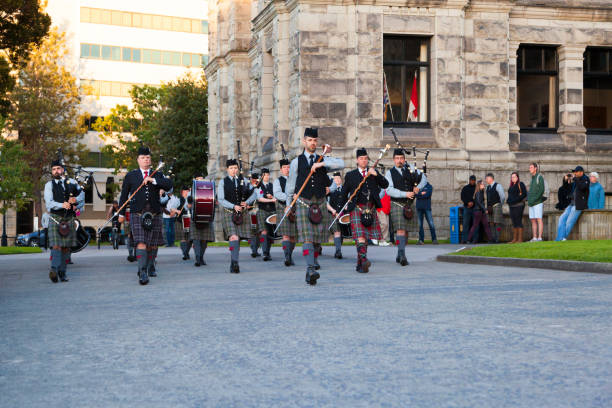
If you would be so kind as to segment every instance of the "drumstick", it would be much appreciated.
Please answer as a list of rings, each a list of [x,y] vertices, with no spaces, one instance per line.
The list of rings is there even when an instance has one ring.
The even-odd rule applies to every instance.
[[[300,189],[293,199],[290,205],[286,209],[284,214],[273,233],[275,234],[282,223],[291,209],[295,204],[302,192],[310,178],[314,173],[315,170],[311,168],[310,172],[304,182]],[[325,154],[327,150],[328,145],[326,144],[323,149],[323,154],[317,159],[316,163],[320,163],[323,159]]]

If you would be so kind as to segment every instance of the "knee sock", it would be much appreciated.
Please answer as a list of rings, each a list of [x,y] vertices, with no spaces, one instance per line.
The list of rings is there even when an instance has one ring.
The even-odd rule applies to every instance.
[[[234,262],[238,262],[239,258],[240,241],[238,240],[234,240],[229,242],[229,248],[231,252],[231,260]]]
[[[183,241],[180,242],[180,247],[184,257],[185,256],[187,255],[187,243]]]
[[[358,256],[358,262],[361,263],[363,259],[365,259],[367,256],[367,244],[365,243],[357,243],[356,247]]]
[[[67,252],[61,251],[61,260],[59,268],[59,271],[65,272],[67,267],[68,262],[69,260],[70,252]]]
[[[284,251],[285,256],[287,256],[289,255],[291,251],[290,247],[291,245],[290,241],[284,240],[282,242],[283,253]]]
[[[61,250],[52,249],[50,258],[51,264],[51,268],[55,270],[57,273],[60,269],[60,266],[62,262],[62,254]]]
[[[257,241],[257,237],[252,237],[249,241],[252,253],[257,253],[258,245]]]
[[[194,253],[196,260],[196,262],[199,261],[201,252],[202,252],[201,243],[202,242],[198,240],[194,240],[193,244],[194,248]]]
[[[158,254],[158,248],[156,248],[151,250],[151,266],[154,267],[155,267],[157,254]]]
[[[147,267],[148,261],[148,252],[144,249],[135,249],[135,253],[138,261],[138,264],[139,270],[145,269]]]
[[[290,242],[290,254],[292,254],[295,248],[296,244],[295,242]]]
[[[314,267],[315,265],[315,252],[314,247],[312,243],[304,243],[303,246],[303,256],[305,256],[308,267]]]
[[[397,238],[397,254],[398,256],[403,255],[405,255],[406,237],[405,235],[403,236],[398,235]]]
[[[203,259],[205,252],[207,248],[207,245],[208,241],[207,241],[203,240],[205,241],[200,241],[201,249],[200,257],[200,261],[203,261]]]
[[[340,252],[342,247],[342,238],[340,237],[334,237],[334,242],[336,250],[336,251]]]
[[[267,234],[261,236],[260,241],[262,245],[262,250],[264,254],[268,254],[269,252],[270,247],[269,246],[269,241],[267,235]]]

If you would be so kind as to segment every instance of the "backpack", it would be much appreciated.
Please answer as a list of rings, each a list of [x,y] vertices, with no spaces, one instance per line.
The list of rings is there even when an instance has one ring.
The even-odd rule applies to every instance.
[[[540,178],[543,180],[544,184],[544,192],[542,197],[543,201],[546,201],[549,196],[550,192],[548,184],[541,174],[540,173]]]

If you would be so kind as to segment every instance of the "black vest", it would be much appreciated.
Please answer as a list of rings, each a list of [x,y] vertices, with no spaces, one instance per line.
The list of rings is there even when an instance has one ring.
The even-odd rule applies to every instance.
[[[390,171],[393,184],[394,188],[403,191],[412,191],[415,186],[415,175],[410,171],[409,167],[404,167],[404,176],[398,171],[396,167],[392,167]],[[394,201],[404,202],[407,201],[407,198],[393,198],[392,196],[391,200]]]
[[[258,205],[261,210],[269,212],[274,212],[276,209],[275,203],[271,202],[270,203],[266,203],[258,202]],[[266,195],[269,194],[273,195],[273,185],[272,183],[268,183],[267,187],[264,183],[261,183],[260,188],[262,190],[264,198],[267,198]]]
[[[343,207],[345,203],[343,196],[341,187],[329,194],[329,203],[332,208],[337,212],[339,212]]]
[[[245,198],[243,194],[245,189],[243,185],[242,180],[239,176],[237,179],[237,188],[234,184],[234,182],[230,176],[226,176],[224,180],[224,188],[225,200],[226,200],[235,205],[239,205]]]
[[[61,203],[67,202],[71,195],[76,198],[80,192],[76,184],[73,182],[69,184],[64,179],[62,183],[63,189],[59,184],[54,181],[56,180],[51,180],[52,185],[53,199],[55,201]],[[56,210],[51,210],[52,214],[72,216],[76,216],[76,213],[72,210],[58,209]]]
[[[501,199],[496,189],[497,185],[496,181],[493,185],[491,185],[487,186],[486,192],[487,196],[487,205],[490,206],[501,202]]]
[[[286,184],[287,180],[284,176],[280,176],[282,177],[279,177],[279,182],[281,189],[282,192],[285,193]]]
[[[327,171],[322,167],[317,169],[312,176],[302,192],[301,197],[308,199],[312,199],[313,197],[322,198],[326,196],[326,190],[325,188],[329,186],[330,181],[327,175]],[[309,160],[302,153],[298,158],[298,171],[294,194],[297,193],[303,184],[311,170],[311,166],[309,164]],[[313,163],[317,161],[320,156],[315,154]]]

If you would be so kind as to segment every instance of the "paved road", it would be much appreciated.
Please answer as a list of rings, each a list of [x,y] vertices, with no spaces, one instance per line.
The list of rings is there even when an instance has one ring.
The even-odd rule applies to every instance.
[[[401,269],[395,266],[393,248],[371,248],[372,272],[364,276],[354,272],[353,247],[343,248],[350,259],[333,260],[330,247],[324,249],[322,277],[316,287],[305,286],[303,260],[290,270],[280,264],[280,248],[273,248],[274,262],[251,261],[246,247],[241,252],[241,275],[227,274],[229,255],[227,248],[210,248],[207,254],[208,266],[198,268],[179,260],[178,249],[161,249],[158,276],[146,288],[138,285],[134,265],[125,262],[125,251],[89,249],[73,257],[76,263],[69,271],[70,283],[53,285],[47,278],[48,254],[0,256],[0,407],[81,407],[324,406],[369,407],[376,406],[429,407],[612,407],[612,277],[607,275],[438,263],[432,260],[437,254],[451,250],[451,246],[410,247],[407,253],[413,265]]]

